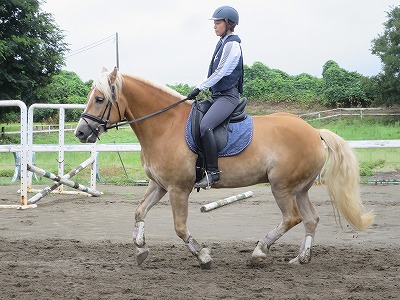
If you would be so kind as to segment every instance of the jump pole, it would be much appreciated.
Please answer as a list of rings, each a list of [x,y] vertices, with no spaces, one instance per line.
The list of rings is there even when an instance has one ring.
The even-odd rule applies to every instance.
[[[39,175],[50,179],[59,182],[59,183],[70,187],[87,193],[92,195],[93,196],[100,196],[101,194],[100,192],[96,190],[80,184],[76,182],[72,181],[68,179],[65,179],[56,175],[52,173],[39,168],[28,164],[27,167],[28,170]]]
[[[200,209],[201,212],[207,212],[220,207],[230,204],[239,200],[240,200],[252,197],[253,196],[253,192],[251,191],[246,191],[248,192],[241,193],[234,196],[233,196],[212,202],[208,204],[201,206]]]
[[[57,188],[62,184],[61,182],[57,182],[51,186],[49,186],[45,188],[34,196],[28,200],[28,204],[34,204]],[[95,161],[95,157],[90,157],[90,158],[83,162],[78,166],[67,174],[66,174],[60,178],[66,181],[80,172]]]

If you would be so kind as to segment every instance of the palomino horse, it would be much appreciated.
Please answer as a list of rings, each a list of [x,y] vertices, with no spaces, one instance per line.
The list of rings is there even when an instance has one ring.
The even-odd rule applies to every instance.
[[[259,240],[252,254],[253,262],[262,262],[266,257],[270,246],[292,227],[303,221],[305,229],[305,235],[297,257],[293,258],[290,262],[304,264],[310,261],[313,241],[319,217],[307,193],[320,173],[330,195],[335,212],[340,214],[357,229],[363,230],[373,223],[374,215],[370,212],[366,213],[360,200],[358,163],[353,152],[342,138],[328,130],[317,130],[295,115],[283,113],[269,115],[253,117],[254,131],[251,143],[245,150],[234,156],[218,158],[222,177],[215,188],[233,188],[253,185],[261,183],[270,183],[271,189],[283,218],[281,223]],[[116,68],[111,72],[103,71],[89,93],[87,106],[76,129],[75,134],[81,142],[95,143],[101,133],[116,126],[126,118],[141,144],[141,158],[143,167],[150,180],[149,184],[144,196],[136,209],[133,237],[138,265],[147,258],[148,250],[145,242],[144,229],[145,218],[149,210],[168,192],[173,214],[174,227],[177,235],[185,242],[189,250],[199,260],[201,268],[210,268],[212,260],[209,249],[196,241],[187,228],[188,210],[188,199],[195,181],[195,166],[197,155],[190,150],[186,143],[184,133],[187,120],[191,109],[191,102],[185,100],[183,96],[165,87],[161,87],[139,78],[122,74]]]

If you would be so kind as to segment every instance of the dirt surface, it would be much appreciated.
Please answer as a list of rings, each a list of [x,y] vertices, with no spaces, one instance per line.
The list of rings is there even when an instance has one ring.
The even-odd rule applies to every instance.
[[[199,242],[208,244],[212,249],[213,260],[212,270],[201,270],[181,240],[174,233],[170,206],[167,196],[149,212],[146,221],[146,241],[150,248],[150,256],[139,268],[136,263],[131,238],[134,210],[146,187],[134,187],[98,186],[104,194],[98,198],[75,195],[50,195],[40,201],[37,208],[18,211],[14,209],[0,209],[0,299],[262,299],[399,299],[400,283],[400,185],[362,186],[362,197],[366,208],[375,210],[376,219],[369,231],[358,233],[354,231],[343,221],[343,229],[336,224],[327,194],[322,186],[313,186],[310,194],[321,218],[317,231],[311,264],[301,266],[288,265],[288,261],[296,256],[303,236],[303,226],[299,224],[271,247],[269,259],[261,266],[252,266],[250,259],[256,241],[281,221],[281,215],[268,186],[260,185],[240,189],[193,192],[190,199],[188,229]],[[254,196],[205,213],[200,212],[201,205],[240,193],[253,190]],[[0,204],[18,204],[17,186],[1,186],[0,191]]]

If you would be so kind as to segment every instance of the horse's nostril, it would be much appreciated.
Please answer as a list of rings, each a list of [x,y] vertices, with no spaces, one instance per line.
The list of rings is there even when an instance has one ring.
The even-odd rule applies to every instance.
[[[84,133],[81,131],[76,131],[75,134],[76,137],[80,138],[84,137]]]

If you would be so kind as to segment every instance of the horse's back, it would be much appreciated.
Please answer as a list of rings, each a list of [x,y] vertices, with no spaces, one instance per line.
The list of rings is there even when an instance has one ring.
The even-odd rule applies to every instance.
[[[301,143],[313,144],[321,142],[319,131],[299,117],[293,114],[281,112],[263,116],[257,116],[253,117],[255,130],[256,130],[258,135],[266,136],[273,138],[275,141],[280,140],[285,141],[285,144],[289,142],[291,143],[301,140]]]

